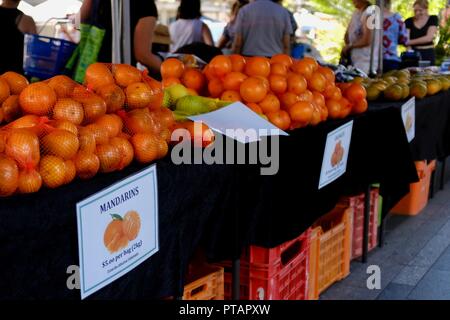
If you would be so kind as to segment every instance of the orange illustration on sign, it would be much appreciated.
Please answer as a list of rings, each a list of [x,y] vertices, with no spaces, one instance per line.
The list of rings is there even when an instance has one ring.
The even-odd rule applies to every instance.
[[[108,225],[104,233],[104,244],[110,253],[116,252],[124,248],[128,245],[128,242],[134,240],[138,236],[141,226],[141,222],[139,214],[135,211],[128,211],[123,218],[120,215],[116,214],[111,215],[113,219]]]

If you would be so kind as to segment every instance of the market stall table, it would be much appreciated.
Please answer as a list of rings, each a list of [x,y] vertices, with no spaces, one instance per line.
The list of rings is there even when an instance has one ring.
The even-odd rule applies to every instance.
[[[410,146],[414,161],[428,160],[429,161],[437,159],[442,162],[442,168],[440,180],[440,185],[442,190],[444,183],[444,176],[446,159],[450,154],[450,89],[439,93],[433,96],[429,96],[422,99],[416,99],[415,116],[415,138],[411,141]],[[394,107],[400,114],[401,108],[405,101],[397,102],[392,102],[385,101],[381,102],[373,102],[369,104],[369,110],[381,110],[387,108]],[[380,233],[380,246],[383,242],[383,230],[384,223],[382,223]],[[383,207],[383,216],[385,216],[390,207]],[[432,183],[431,196],[433,195],[434,189],[434,183]],[[434,182],[434,171],[432,180]]]
[[[91,299],[117,299],[156,298],[181,295],[188,263],[201,238],[211,260],[237,258],[243,247],[252,244],[272,247],[294,237],[310,226],[314,221],[333,207],[344,192],[361,191],[371,182],[382,182],[381,191],[388,205],[393,204],[407,192],[409,184],[417,178],[399,113],[392,107],[337,121],[329,121],[318,126],[299,129],[280,141],[280,170],[275,176],[260,176],[260,165],[174,165],[169,157],[157,162],[158,178],[160,245],[160,251],[124,276],[92,295]],[[65,272],[70,265],[78,265],[75,203],[142,168],[135,165],[121,172],[98,176],[89,181],[79,181],[55,190],[42,190],[38,194],[1,199],[0,216],[0,249],[2,262],[1,298],[80,299],[79,290],[68,290],[66,282],[69,275]],[[341,178],[318,191],[318,180],[327,133],[351,120],[354,121],[347,171]]]

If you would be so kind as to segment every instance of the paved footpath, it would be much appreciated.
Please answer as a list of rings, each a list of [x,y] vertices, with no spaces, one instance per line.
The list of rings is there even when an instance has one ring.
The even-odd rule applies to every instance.
[[[335,284],[321,295],[320,300],[373,300],[377,299],[388,300],[418,300],[450,300],[450,158],[447,159],[446,182],[444,190],[439,190],[436,183],[434,198],[430,200],[426,208],[417,216],[411,217],[395,215],[389,215],[386,222],[385,242],[383,248],[377,248],[369,253],[367,265],[355,260],[351,264],[351,274],[345,279]],[[380,267],[381,273],[381,289],[368,290],[367,285],[368,276],[367,267],[371,265],[376,265]]]

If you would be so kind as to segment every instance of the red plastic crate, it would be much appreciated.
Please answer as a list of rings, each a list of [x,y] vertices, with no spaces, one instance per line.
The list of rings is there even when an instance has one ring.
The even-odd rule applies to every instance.
[[[363,243],[364,218],[365,200],[365,194],[360,194],[355,196],[341,198],[339,203],[353,209],[352,224],[352,237],[351,258],[352,260],[358,258],[362,255]],[[370,207],[369,230],[369,238],[368,247],[369,251],[377,246],[378,234],[378,203],[379,193],[378,189],[372,189],[370,195]]]
[[[271,249],[255,246],[251,246],[245,251],[241,257],[240,288],[240,298],[244,300],[303,300],[307,299],[308,287],[309,257],[309,245],[310,229],[298,237],[281,245]],[[225,299],[230,299],[232,288],[231,261],[226,261],[219,264],[225,268],[224,285]]]

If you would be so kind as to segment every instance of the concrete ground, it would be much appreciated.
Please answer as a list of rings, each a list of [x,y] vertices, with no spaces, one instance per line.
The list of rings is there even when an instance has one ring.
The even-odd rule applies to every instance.
[[[434,197],[429,202],[427,206],[419,215],[412,217],[389,214],[386,221],[386,229],[384,245],[382,248],[376,248],[369,253],[368,261],[365,265],[356,260],[351,263],[351,272],[349,276],[341,281],[334,284],[320,296],[321,300],[433,300],[450,300],[450,158],[447,158],[447,164],[444,190],[438,190],[437,181]],[[367,288],[367,279],[372,275],[367,273],[367,268],[371,265],[376,265],[380,267],[381,275],[381,288],[371,290]],[[436,180],[441,171],[441,166],[439,165],[436,174]]]

